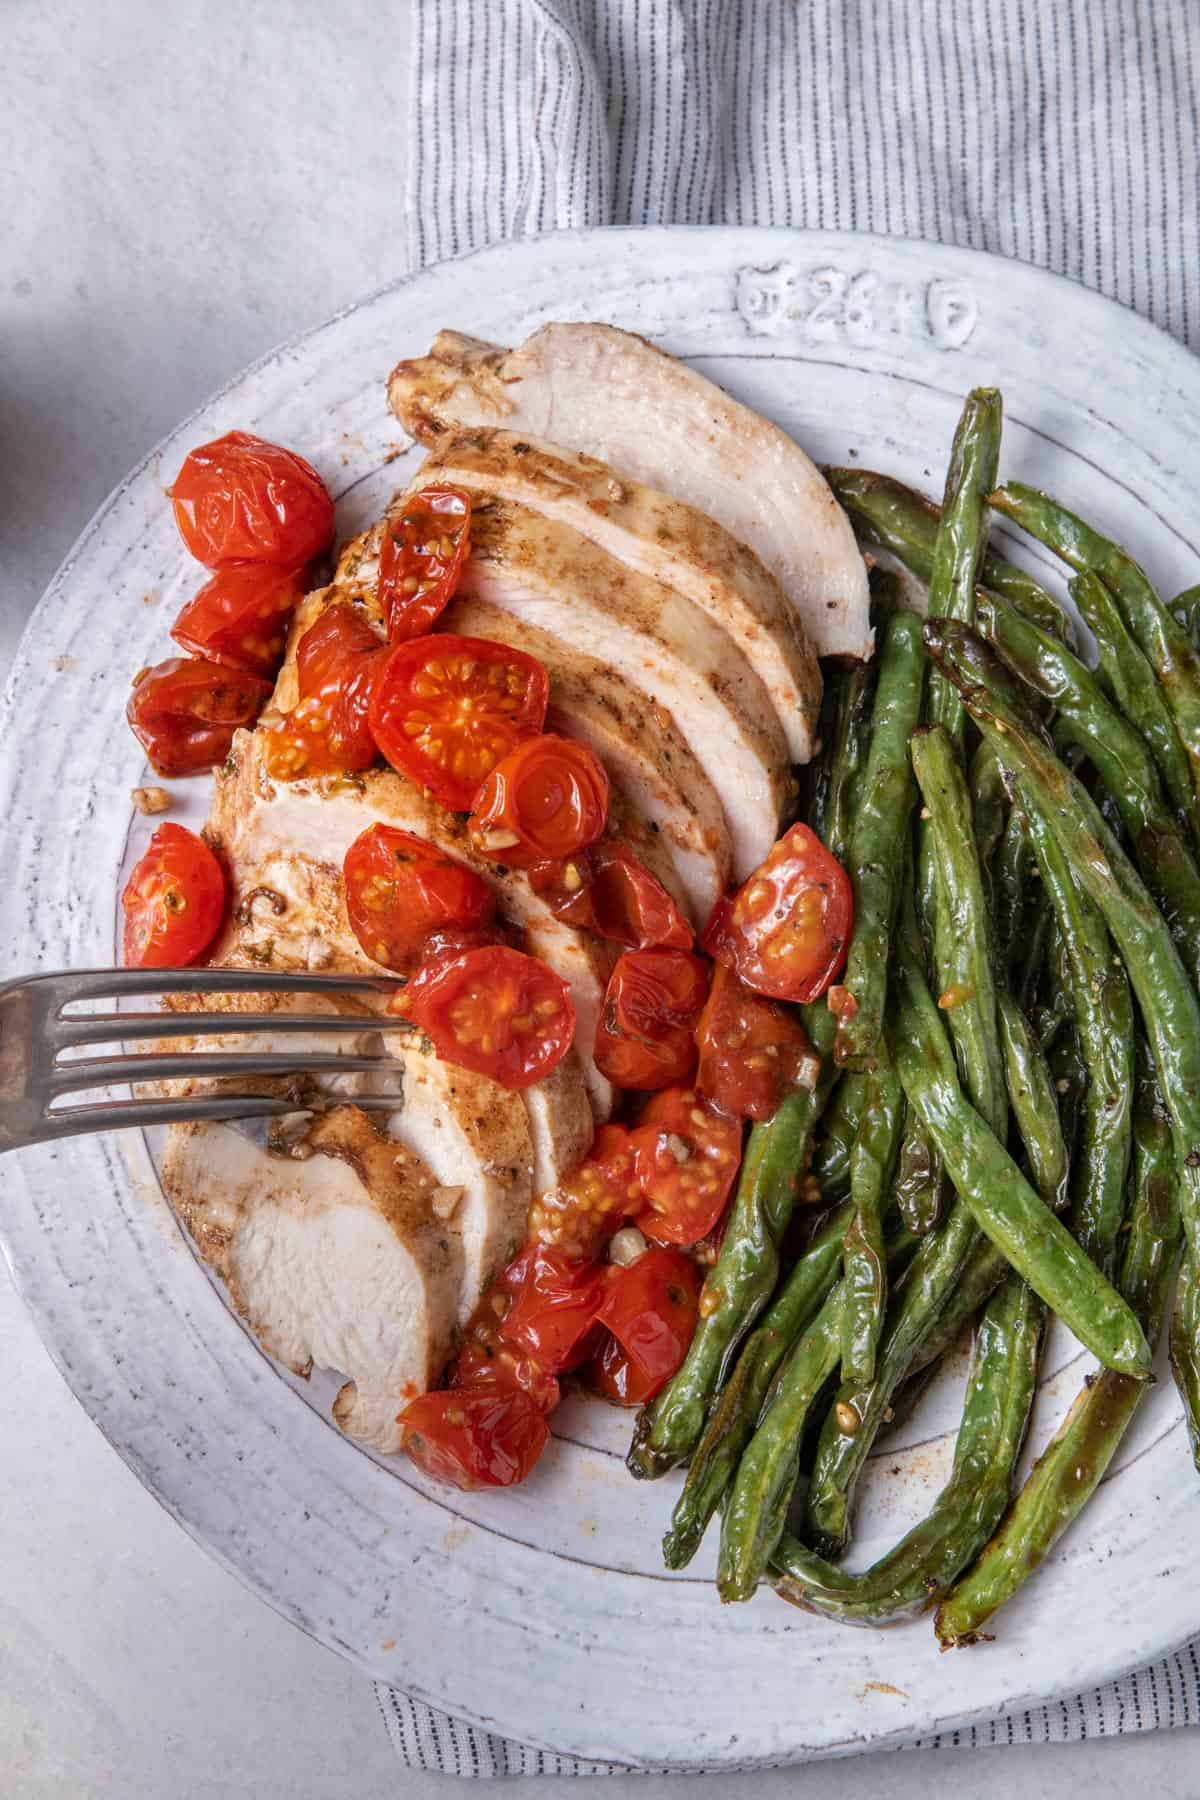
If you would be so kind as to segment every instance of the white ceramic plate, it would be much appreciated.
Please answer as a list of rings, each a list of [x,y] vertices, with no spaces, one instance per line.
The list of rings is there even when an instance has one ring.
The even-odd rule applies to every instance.
[[[289,1381],[260,1352],[196,1261],[162,1197],[147,1143],[131,1133],[8,1158],[0,1230],[16,1278],[51,1352],[94,1421],[180,1523],[274,1607],[362,1668],[460,1716],[533,1744],[638,1766],[757,1765],[879,1744],[1092,1685],[1178,1644],[1200,1627],[1200,1498],[1170,1382],[1152,1392],[1113,1473],[1048,1567],[1000,1619],[996,1644],[939,1657],[928,1620],[880,1634],[831,1626],[762,1595],[749,1606],[722,1610],[711,1585],[711,1551],[682,1577],[664,1574],[657,1551],[677,1483],[633,1484],[621,1466],[629,1421],[599,1404],[570,1401],[556,1420],[558,1440],[524,1489],[463,1497],[427,1485],[406,1463],[377,1461],[342,1437],[327,1415],[332,1384]],[[391,287],[258,364],[183,425],[135,470],[88,527],[42,602],[18,659],[8,703],[3,805],[8,827],[1,918],[9,970],[105,964],[114,958],[118,879],[132,841],[129,796],[143,765],[121,715],[133,671],[167,654],[170,619],[199,578],[177,541],[164,491],[188,448],[236,425],[296,446],[318,465],[336,496],[342,537],[374,516],[413,458],[385,410],[383,380],[396,358],[421,352],[441,325],[512,343],[549,319],[604,319],[646,333],[782,423],[821,461],[859,461],[937,487],[964,390],[996,382],[1007,401],[1004,470],[1052,487],[1128,544],[1169,594],[1198,578],[1194,425],[1200,414],[1200,363],[1136,317],[1064,281],[982,255],[890,240],[720,229],[593,232],[501,248]],[[855,1554],[869,1560],[929,1505],[948,1468],[958,1396],[952,1379],[875,1459]],[[1033,1436],[1040,1444],[1088,1367],[1062,1336],[1051,1343]]]

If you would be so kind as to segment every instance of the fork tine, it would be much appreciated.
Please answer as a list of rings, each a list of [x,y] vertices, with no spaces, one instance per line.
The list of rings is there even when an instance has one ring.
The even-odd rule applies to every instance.
[[[52,986],[57,993],[60,1007],[80,1000],[157,993],[208,991],[216,992],[259,991],[263,992],[391,994],[398,983],[385,977],[339,973],[282,972],[219,968],[148,969],[86,971],[37,977],[27,985]]]
[[[399,1074],[402,1066],[385,1054],[341,1055],[331,1052],[288,1056],[281,1052],[262,1053],[162,1054],[80,1058],[56,1064],[45,1079],[48,1091],[54,1095],[115,1084],[184,1078],[259,1077],[344,1074],[393,1068]]]
[[[329,1110],[338,1105],[350,1105],[362,1111],[398,1111],[397,1096],[365,1096],[331,1101],[331,1107],[298,1106],[287,1098],[235,1095],[222,1095],[156,1101],[106,1102],[55,1110],[44,1115],[44,1127],[26,1142],[125,1128],[147,1128],[174,1123],[199,1122],[223,1122],[235,1119],[272,1117]]]
[[[233,1036],[267,1031],[284,1033],[372,1033],[408,1030],[406,1019],[370,1014],[175,1013],[159,1012],[139,1014],[68,1015],[53,1024],[54,1044],[62,1048],[125,1040],[219,1035]]]

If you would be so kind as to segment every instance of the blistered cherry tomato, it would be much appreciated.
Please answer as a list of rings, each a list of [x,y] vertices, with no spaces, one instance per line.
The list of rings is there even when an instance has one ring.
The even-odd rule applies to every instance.
[[[533,1360],[542,1370],[557,1375],[574,1367],[586,1357],[596,1315],[605,1296],[604,1267],[594,1261],[576,1259],[540,1243],[532,1243],[505,1272],[500,1285],[513,1299],[499,1331],[500,1338]]]
[[[474,1386],[484,1383],[522,1388],[545,1413],[553,1411],[561,1401],[560,1384],[555,1376],[545,1372],[528,1356],[500,1341],[493,1316],[490,1327],[484,1326],[478,1335],[475,1328],[469,1329],[467,1341],[452,1364],[447,1376],[447,1385],[452,1388]]]
[[[123,953],[127,967],[184,967],[195,961],[207,949],[221,926],[226,904],[226,883],[217,857],[199,837],[179,824],[165,823],[156,830],[148,848],[132,872],[121,897],[124,914]]]
[[[730,899],[719,902],[702,936],[702,947],[717,960],[733,968],[741,980],[758,992],[784,1000],[808,1003],[823,994],[844,964],[853,921],[853,894],[847,873],[805,824],[797,824],[780,838],[762,864]]]
[[[740,1164],[742,1141],[741,1123],[715,1112],[692,1088],[673,1087],[653,1096],[633,1134],[636,1177],[647,1203],[635,1221],[643,1234],[654,1242],[693,1246],[712,1231],[722,1216]]]
[[[429,632],[455,592],[468,549],[471,501],[466,491],[436,484],[406,498],[400,511],[387,521],[381,549],[378,594],[386,617],[389,641],[406,641]]]
[[[253,675],[194,657],[171,658],[137,675],[125,714],[155,773],[170,779],[206,772],[228,756],[237,729],[252,726],[271,693],[271,684]]]
[[[717,964],[708,998],[697,1029],[698,1063],[695,1086],[715,1107],[733,1117],[769,1121],[802,1072],[814,1072],[814,1053],[801,1022],[777,1003],[752,991],[724,964]]]
[[[381,665],[370,708],[371,729],[381,752],[393,767],[417,781],[445,806],[469,811],[482,780],[518,742],[541,732],[550,688],[543,665],[523,652],[492,641],[438,633],[394,646]]]
[[[677,1371],[688,1351],[697,1321],[701,1278],[694,1262],[680,1250],[656,1246],[649,1249],[627,1267],[610,1269],[608,1290],[596,1321],[610,1332],[650,1386],[645,1398],[652,1397]]]
[[[368,718],[373,683],[386,651],[378,636],[348,602],[330,606],[302,637],[295,653],[299,703],[266,733],[265,764],[275,780],[290,780],[329,774],[357,772],[369,767],[378,757]]]
[[[589,1362],[587,1374],[588,1385],[610,1402],[623,1407],[642,1406],[657,1393],[663,1384],[661,1380],[649,1377],[610,1333],[605,1332],[600,1348]]]
[[[170,492],[176,521],[186,547],[201,563],[214,568],[233,562],[251,561],[292,568],[309,562],[329,545],[334,531],[334,506],[318,473],[299,455],[245,432],[233,431],[188,453]]]
[[[404,1450],[425,1473],[464,1490],[509,1486],[524,1480],[538,1460],[550,1436],[544,1415],[534,1399],[522,1389],[501,1382],[481,1383],[428,1393],[411,1401],[399,1416]]]
[[[708,991],[708,969],[699,957],[680,950],[655,949],[626,952],[618,959],[607,987],[595,1040],[595,1061],[602,1073],[618,1087],[652,1090],[689,1080],[695,1061],[694,1030]]]
[[[387,967],[403,971],[415,965],[431,933],[439,934],[439,949],[447,948],[440,935],[452,931],[472,931],[487,927],[495,913],[495,897],[480,876],[419,837],[393,827],[376,823],[358,836],[347,851],[343,864],[347,914],[356,938],[367,956]]]
[[[501,944],[437,957],[421,966],[406,990],[407,1014],[431,1039],[440,1058],[484,1075],[511,1089],[523,1089],[552,1072],[573,1042],[576,1016],[568,985],[539,960]]]
[[[171,631],[172,638],[188,653],[266,678],[275,675],[285,650],[288,622],[303,594],[303,571],[278,569],[269,564],[238,563],[219,569],[180,612]]]
[[[545,733],[520,743],[487,774],[475,798],[470,830],[479,849],[499,862],[522,868],[543,859],[569,857],[595,841],[604,830],[609,802],[609,781],[601,760],[584,743]]]
[[[574,856],[531,864],[528,871],[530,883],[557,918],[633,949],[661,948],[691,949],[694,933],[669,893],[624,842],[607,836]]]

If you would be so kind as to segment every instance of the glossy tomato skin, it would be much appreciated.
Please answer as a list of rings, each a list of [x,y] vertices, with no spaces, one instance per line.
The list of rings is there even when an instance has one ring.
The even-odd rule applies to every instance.
[[[541,732],[549,694],[549,680],[541,664],[521,651],[491,641],[443,633],[414,639],[392,647],[381,665],[371,701],[370,726],[381,753],[394,768],[425,786],[442,805],[469,812],[483,778],[518,742]]]
[[[664,1385],[663,1381],[649,1377],[627,1353],[611,1334],[606,1332],[599,1349],[590,1361],[588,1368],[588,1385],[611,1403],[624,1407],[636,1407],[646,1404]]]
[[[455,592],[469,545],[471,498],[465,491],[448,485],[433,485],[407,497],[398,513],[389,519],[381,546],[378,594],[385,615],[389,641],[396,644],[428,633]]]
[[[197,658],[178,656],[139,673],[126,708],[126,718],[155,772],[166,779],[205,773],[228,756],[236,730],[252,727],[270,695],[272,684],[253,675]]]
[[[691,950],[693,931],[671,896],[626,843],[616,838],[605,837],[574,856],[535,862],[528,869],[530,883],[557,918],[633,949],[668,948]]]
[[[334,537],[334,506],[320,477],[304,459],[292,452],[247,433],[235,430],[188,453],[171,491],[175,519],[186,547],[199,562],[216,569],[232,562],[260,562],[288,568],[305,564],[325,550]]]
[[[378,755],[369,722],[369,707],[375,679],[386,650],[380,639],[351,604],[340,602],[328,608],[301,638],[296,654],[298,706],[271,727],[264,748],[268,771],[277,780],[292,780],[331,774],[359,772],[373,765]]]
[[[187,653],[264,678],[273,677],[281,663],[286,645],[288,623],[303,594],[303,573],[300,569],[282,570],[268,564],[236,563],[220,568],[179,613],[170,635]]]
[[[528,1356],[500,1340],[498,1331],[491,1327],[473,1329],[465,1345],[453,1362],[447,1377],[447,1385],[452,1388],[491,1383],[522,1388],[545,1414],[553,1411],[561,1401],[560,1384],[555,1376],[546,1372]]]
[[[500,1339],[525,1355],[547,1373],[557,1375],[576,1367],[588,1354],[593,1326],[605,1294],[604,1269],[598,1262],[572,1258],[541,1243],[532,1243],[507,1269],[500,1285],[513,1299],[499,1331]]]
[[[479,849],[502,864],[523,868],[546,858],[568,858],[595,841],[605,829],[610,795],[609,781],[601,760],[584,744],[552,734],[542,734],[519,743],[485,777],[475,797],[470,831]]]
[[[757,992],[782,1000],[807,1003],[823,995],[844,965],[853,923],[853,898],[849,876],[805,824],[796,824],[778,840],[763,864],[732,897],[719,902],[702,936],[702,947],[717,960],[733,968],[741,980]]]
[[[399,1416],[404,1450],[428,1475],[464,1490],[512,1485],[524,1480],[537,1462],[549,1438],[545,1415],[534,1399],[521,1388],[498,1382],[481,1381],[472,1385],[429,1393],[413,1399]]]
[[[405,997],[407,1016],[429,1036],[440,1058],[488,1076],[506,1087],[519,1091],[546,1076],[559,1064],[573,1040],[577,1015],[567,985],[542,962],[502,944],[438,957],[423,964],[410,983]]]
[[[653,1090],[689,1080],[695,1061],[694,1029],[708,993],[708,969],[700,958],[681,950],[655,949],[626,952],[619,957],[608,983],[595,1041],[595,1060],[602,1073],[618,1087]]]
[[[653,1242],[694,1246],[715,1229],[725,1210],[741,1161],[742,1129],[739,1121],[725,1117],[706,1104],[693,1087],[673,1087],[652,1096],[633,1135],[636,1177],[647,1202],[635,1223]]]
[[[596,1321],[610,1332],[650,1387],[646,1397],[652,1397],[677,1371],[687,1353],[698,1317],[701,1277],[692,1259],[676,1248],[652,1246],[627,1267],[610,1269],[608,1289]]]
[[[182,967],[191,964],[207,949],[222,924],[226,902],[226,882],[217,857],[200,838],[179,824],[165,823],[156,830],[148,848],[132,872],[121,897],[124,913],[123,954],[126,967]]]
[[[802,1072],[811,1069],[815,1054],[799,1019],[784,1010],[782,1006],[747,987],[729,967],[717,963],[710,992],[697,1029],[698,1063],[695,1084],[706,1100],[729,1117],[769,1121]]]
[[[377,823],[359,835],[347,851],[343,864],[346,905],[351,928],[365,954],[384,966],[403,972],[415,967],[431,934],[437,934],[442,949],[448,933],[473,933],[487,928],[495,914],[495,896],[480,876],[415,835]]]

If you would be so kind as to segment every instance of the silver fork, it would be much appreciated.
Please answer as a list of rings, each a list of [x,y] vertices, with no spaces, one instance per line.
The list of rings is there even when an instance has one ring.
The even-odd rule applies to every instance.
[[[311,1032],[331,1033],[407,1029],[403,1019],[374,1022],[361,1014],[117,1011],[72,1014],[66,1009],[80,1002],[182,992],[278,992],[314,995],[391,994],[397,985],[382,977],[203,969],[128,969],[46,974],[0,985],[0,1151],[79,1134],[181,1121],[265,1117],[318,1109],[290,1098],[224,1092],[218,1095],[106,1101],[64,1106],[57,1103],[72,1093],[115,1085],[174,1079],[221,1077],[317,1076],[399,1068],[387,1054],[240,1052],[71,1055],[87,1047],[155,1037]],[[356,1097],[354,1104],[394,1110],[399,1102],[397,1094]]]

